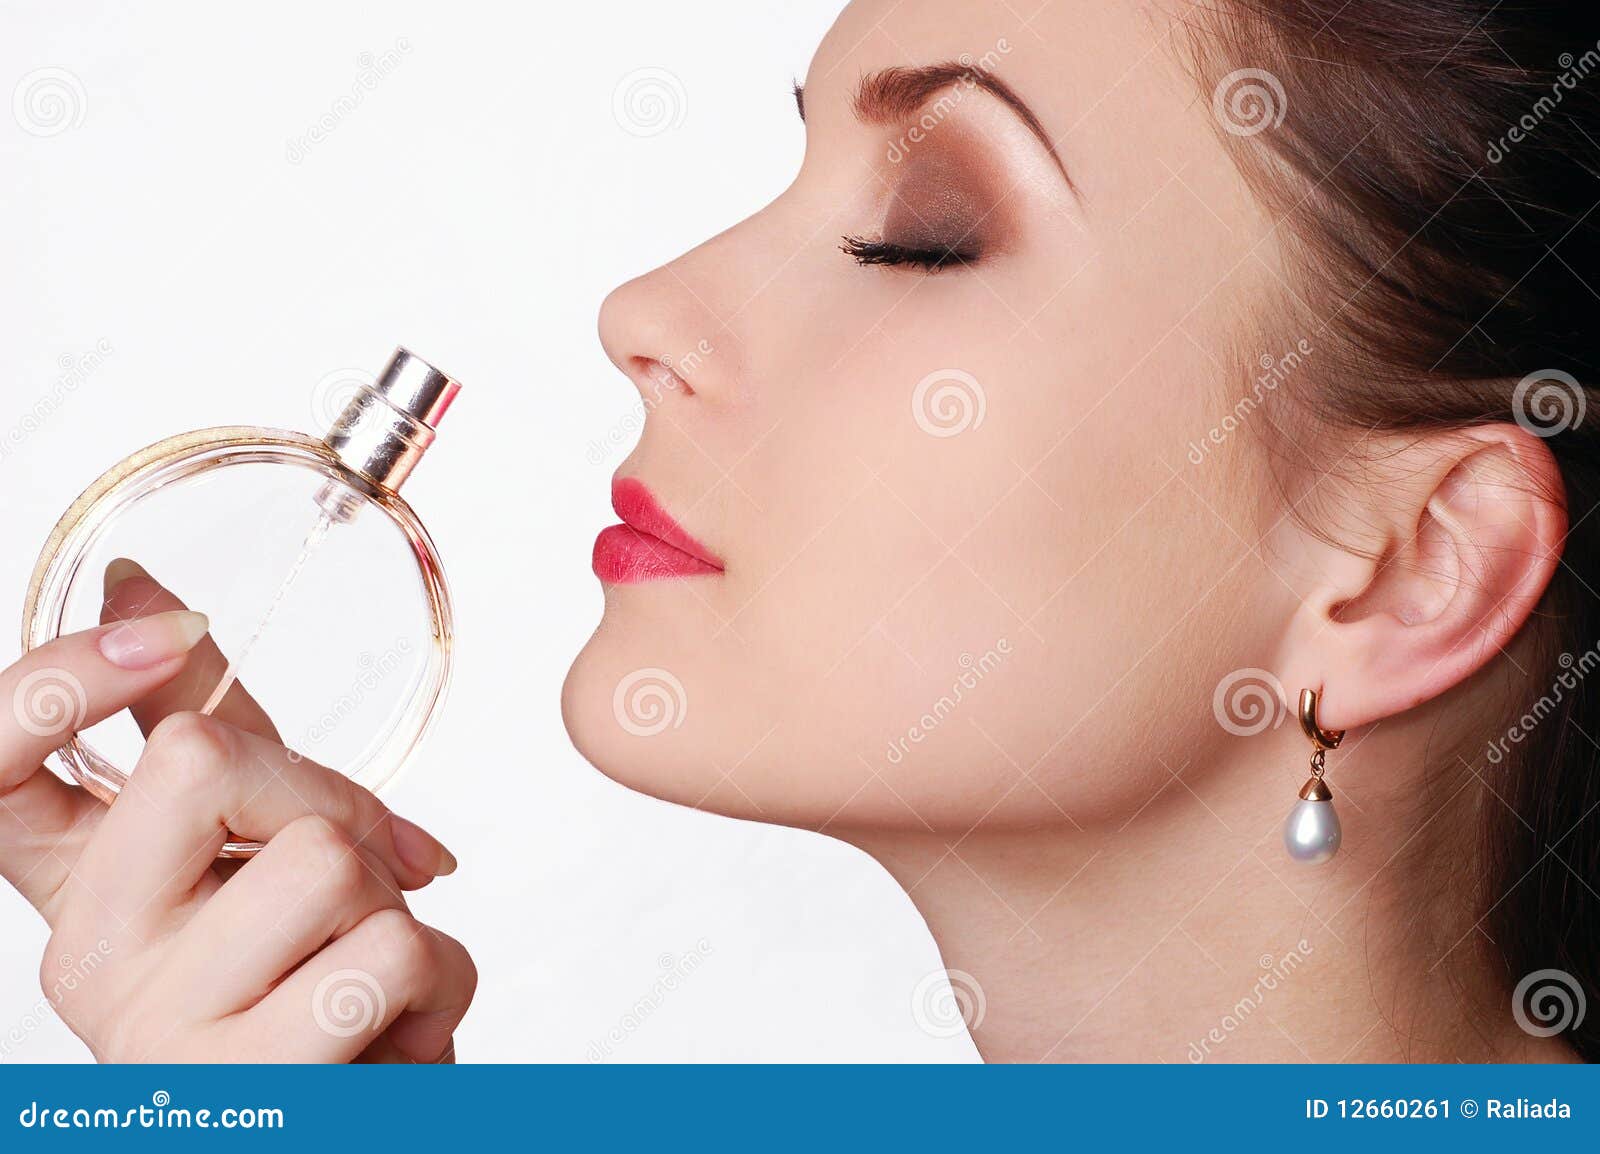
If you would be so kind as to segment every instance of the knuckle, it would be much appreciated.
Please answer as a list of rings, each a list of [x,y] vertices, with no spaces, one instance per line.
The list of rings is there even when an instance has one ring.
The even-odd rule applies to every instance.
[[[347,897],[359,888],[364,870],[350,838],[342,829],[320,815],[311,815],[294,820],[278,835],[285,840],[291,861],[296,869],[302,871],[312,887],[327,890],[339,897]]]
[[[412,991],[423,984],[429,970],[431,950],[426,928],[407,912],[397,909],[384,909],[371,914],[364,923],[373,948],[401,983]]]
[[[327,770],[331,794],[329,802],[331,811],[341,820],[363,829],[371,828],[385,811],[385,807],[373,793],[334,770]]]
[[[223,777],[232,751],[231,739],[226,725],[206,715],[190,712],[171,714],[156,725],[150,734],[137,772],[144,778],[142,783],[169,796],[176,796],[209,788]]]

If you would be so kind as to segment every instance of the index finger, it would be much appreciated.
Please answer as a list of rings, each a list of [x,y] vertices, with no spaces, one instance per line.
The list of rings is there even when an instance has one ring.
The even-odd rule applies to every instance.
[[[453,856],[432,835],[391,813],[375,795],[333,770],[316,764],[268,740],[199,713],[180,713],[164,720],[152,734],[139,763],[83,855],[73,879],[124,920],[158,933],[166,917],[189,901],[230,834],[240,839],[266,842],[294,821],[315,814],[384,861],[403,889],[415,889],[456,868]]]
[[[227,672],[229,661],[209,633],[196,644],[182,670],[174,678],[133,704],[130,711],[145,736],[164,718],[176,712],[199,710]],[[104,599],[101,614],[102,623],[135,619],[159,613],[190,608],[133,560],[118,557],[108,564],[104,576]],[[240,682],[235,681],[212,714],[236,727],[276,742],[282,739],[268,714]]]

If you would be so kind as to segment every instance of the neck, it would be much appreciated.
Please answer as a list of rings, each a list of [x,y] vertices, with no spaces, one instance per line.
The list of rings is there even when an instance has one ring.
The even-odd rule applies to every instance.
[[[844,836],[877,859],[907,890],[934,934],[976,1045],[992,1061],[1518,1061],[1563,1057],[1564,1048],[1523,1035],[1510,1016],[1508,996],[1491,978],[1491,947],[1476,928],[1477,914],[1444,897],[1444,862],[1470,860],[1440,849],[1443,836],[1470,836],[1478,788],[1459,788],[1424,806],[1394,795],[1380,768],[1406,764],[1404,744],[1415,736],[1397,724],[1355,744],[1329,774],[1344,827],[1344,846],[1332,863],[1309,867],[1289,860],[1280,842],[1280,824],[1296,797],[1283,772],[1248,765],[1174,781],[1121,828],[1046,827],[939,834],[860,829]],[[1270,799],[1261,796],[1263,780],[1282,784]]]

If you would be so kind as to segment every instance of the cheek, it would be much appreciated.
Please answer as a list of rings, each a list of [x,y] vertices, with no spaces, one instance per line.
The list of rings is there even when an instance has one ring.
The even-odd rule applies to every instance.
[[[1128,333],[1158,320],[1123,310],[1096,318],[1087,301],[1071,320],[1044,313],[1030,330],[993,298],[929,316],[940,295],[958,291],[953,275],[926,282],[898,328],[892,318],[859,341],[831,374],[799,390],[770,443],[752,461],[751,487],[769,508],[752,531],[765,581],[737,619],[753,651],[783,674],[761,709],[780,729],[772,740],[798,752],[856,818],[964,829],[974,821],[1105,820],[1134,811],[1186,764],[1228,738],[1211,717],[1211,693],[1230,669],[1270,663],[1269,614],[1252,612],[1265,573],[1248,545],[1255,533],[1254,485],[1242,437],[1229,460],[1190,464],[1184,447],[1205,428],[1225,390],[1182,334],[1130,356]]]
[[[1247,550],[1255,513],[1243,511],[1240,440],[1230,460],[1188,464],[1183,447],[1210,423],[1220,390],[1181,335],[1132,353],[1131,330],[1160,325],[1130,302],[1097,316],[1088,293],[1021,323],[1012,307],[950,274],[919,282],[899,309],[878,295],[913,288],[909,277],[863,277],[784,333],[805,335],[754,378],[767,383],[749,410],[748,450],[732,455],[729,539],[738,558],[709,608],[672,583],[619,598],[570,675],[563,703],[575,743],[601,769],[634,789],[740,816],[805,825],[858,822],[963,832],[974,824],[1120,821],[1226,737],[1211,716],[1211,692],[1230,669],[1269,663],[1269,639],[1254,624],[1261,568]],[[673,681],[655,687],[640,670],[670,669]],[[650,708],[680,711],[664,727]],[[861,316],[885,318],[862,332]]]

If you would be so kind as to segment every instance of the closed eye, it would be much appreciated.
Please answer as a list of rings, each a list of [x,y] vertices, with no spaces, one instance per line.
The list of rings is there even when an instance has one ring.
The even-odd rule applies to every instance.
[[[874,265],[890,267],[901,266],[920,267],[932,273],[953,266],[967,266],[977,262],[979,255],[976,251],[955,247],[933,246],[912,246],[848,236],[843,238],[841,250],[854,258],[859,265],[866,266]]]

